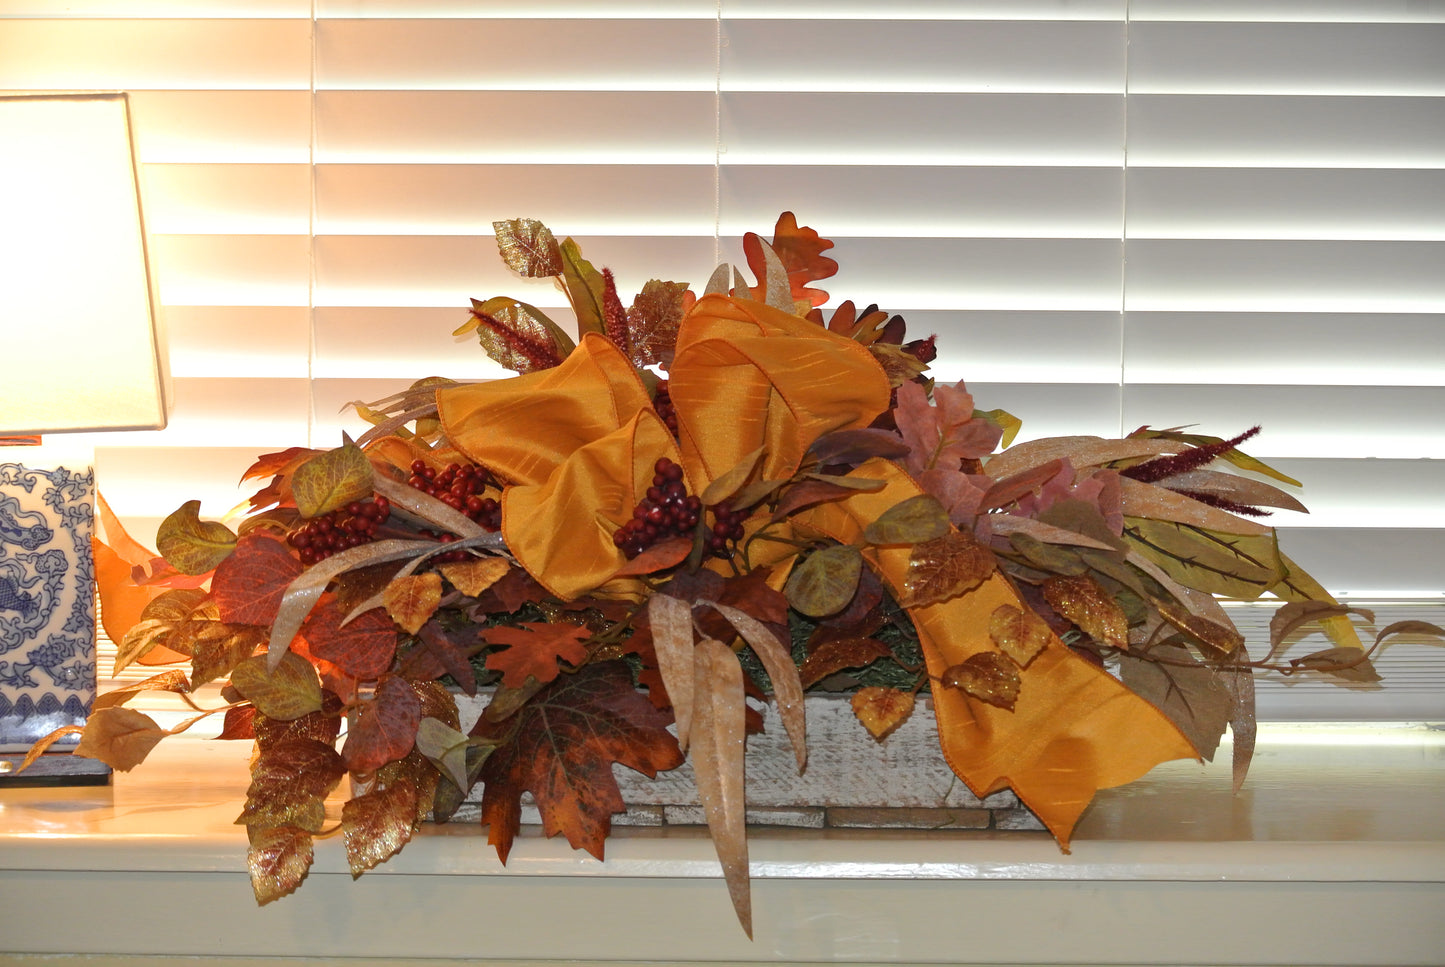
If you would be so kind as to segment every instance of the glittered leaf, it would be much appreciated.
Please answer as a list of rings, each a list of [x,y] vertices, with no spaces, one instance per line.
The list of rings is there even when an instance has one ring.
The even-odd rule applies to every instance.
[[[236,535],[222,523],[201,521],[199,517],[200,500],[190,500],[162,520],[156,535],[157,549],[168,562],[184,575],[202,575],[212,570],[232,553],[236,545]]]
[[[1187,648],[1179,644],[1161,643],[1151,648],[1142,656],[1124,655],[1120,657],[1120,676],[1129,689],[1156,706],[1175,723],[1205,759],[1211,760],[1230,717],[1233,699],[1225,679],[1212,668],[1196,662]]]
[[[863,636],[828,637],[814,645],[810,642],[810,652],[800,669],[800,676],[804,687],[810,687],[832,674],[847,669],[863,667],[881,658],[887,657],[892,653],[886,645],[874,638]]]
[[[560,672],[559,660],[577,666],[587,657],[587,640],[592,636],[588,628],[571,625],[527,622],[514,627],[498,626],[486,629],[483,634],[488,644],[509,646],[503,650],[488,655],[486,664],[489,669],[503,672],[503,684],[513,688],[522,686],[529,675],[541,682],[551,682]]]
[[[323,708],[320,683],[315,669],[310,663],[296,655],[287,653],[273,671],[268,670],[266,656],[260,655],[248,659],[232,670],[231,685],[269,718],[286,722]]]
[[[849,545],[833,545],[813,552],[803,559],[792,571],[785,586],[785,592],[789,605],[809,617],[822,617],[839,612],[851,601],[856,591],[862,568],[862,557],[857,548]]]
[[[403,784],[398,784],[357,796],[343,805],[341,826],[351,875],[355,878],[390,858],[410,840],[414,828],[417,809],[417,788]]]
[[[908,720],[914,710],[915,698],[913,692],[883,687],[865,687],[855,692],[850,702],[855,715],[874,738],[880,742]]]
[[[238,542],[235,552],[218,566],[212,584],[212,591],[219,609],[219,616],[224,621],[242,624],[269,625],[275,620],[284,593],[291,582],[301,575],[303,567],[281,541],[257,533],[242,539]]]
[[[1191,612],[1183,606],[1170,601],[1155,600],[1155,606],[1161,617],[1173,627],[1183,632],[1205,652],[1212,657],[1221,659],[1233,654],[1244,644],[1244,636],[1230,624],[1218,622]]]
[[[1030,609],[1022,609],[1008,604],[997,607],[990,615],[989,630],[990,637],[994,644],[1020,668],[1027,668],[1036,656],[1055,639],[1046,622]]]
[[[336,666],[349,675],[360,680],[378,679],[391,668],[398,642],[398,632],[392,621],[380,609],[366,611],[343,625],[343,613],[334,604],[326,604],[316,609],[303,627],[302,634],[312,655]]]
[[[476,597],[493,585],[505,575],[511,566],[506,559],[498,557],[485,557],[443,564],[438,567],[439,573],[457,590],[468,597]]]
[[[626,808],[611,769],[617,761],[652,778],[659,771],[674,768],[684,760],[673,736],[665,730],[672,717],[656,710],[635,687],[625,662],[592,663],[544,687],[505,722],[493,723],[484,717],[473,731],[474,738],[511,739],[494,751],[483,766],[483,819],[490,827],[489,839],[505,863],[520,820],[520,795],[530,790],[538,803],[546,835],[565,834],[570,844],[602,859],[611,814]]]
[[[904,580],[904,597],[899,603],[909,608],[943,601],[974,589],[992,574],[997,565],[992,550],[979,543],[968,531],[958,531],[915,545],[912,550]]]
[[[256,713],[254,706],[248,705],[239,705],[227,709],[224,715],[222,729],[216,738],[224,740],[251,740],[255,739],[254,721]]]
[[[1127,518],[1124,534],[1136,550],[1186,587],[1208,593],[1252,600],[1282,580],[1286,572],[1274,533],[1252,536],[1220,533],[1174,522]]]
[[[298,511],[304,518],[315,518],[370,496],[373,491],[373,469],[364,452],[354,444],[348,443],[340,447],[318,454],[298,466],[292,476],[292,486]]]
[[[411,634],[416,634],[435,613],[441,599],[442,589],[442,577],[434,571],[416,575],[407,575],[393,579],[383,591],[382,598],[387,612],[397,624]]]
[[[458,331],[475,328],[481,345],[490,357],[505,368],[524,373],[555,367],[570,355],[576,344],[555,322],[534,306],[506,297],[496,297],[483,302],[472,300],[472,323]]]
[[[119,771],[128,771],[143,761],[154,746],[169,733],[148,716],[138,711],[122,707],[112,707],[93,711],[86,722],[80,741],[73,754],[99,760]]]
[[[942,684],[946,687],[957,688],[976,698],[1003,709],[1012,711],[1017,700],[1020,687],[1019,668],[1011,661],[1000,653],[982,652],[971,656],[961,663],[949,667],[942,676]]]
[[[936,498],[926,493],[903,500],[891,507],[864,528],[864,539],[873,545],[891,545],[914,544],[942,537],[951,531],[948,513]]]
[[[1087,575],[1049,577],[1042,586],[1045,599],[1053,609],[1098,642],[1120,649],[1128,649],[1128,619],[1118,602],[1095,580]]]
[[[146,656],[150,651],[165,644],[190,618],[191,614],[208,597],[200,589],[174,589],[162,593],[144,606],[137,622],[126,631],[118,646],[113,671],[114,676],[135,661]]]
[[[679,326],[688,304],[688,287],[686,283],[666,282],[653,279],[647,282],[627,312],[628,350],[631,361],[638,367],[671,361]]]
[[[314,852],[312,835],[307,831],[289,826],[280,826],[258,830],[253,837],[248,852],[248,865],[254,894],[258,904],[263,905],[294,892],[305,877],[313,860]]]
[[[380,681],[371,700],[361,703],[342,749],[342,757],[351,772],[370,772],[405,756],[413,749],[421,719],[421,706],[417,694],[406,680],[390,675]]]
[[[247,792],[247,801],[236,823],[254,827],[289,825],[319,833],[325,823],[325,799],[337,786],[346,772],[339,755],[331,745],[311,738],[294,737],[269,744],[263,749],[252,767],[252,780]]]
[[[527,278],[553,277],[561,274],[563,266],[558,244],[551,231],[539,220],[528,218],[493,221],[497,245],[504,262],[515,271]]]

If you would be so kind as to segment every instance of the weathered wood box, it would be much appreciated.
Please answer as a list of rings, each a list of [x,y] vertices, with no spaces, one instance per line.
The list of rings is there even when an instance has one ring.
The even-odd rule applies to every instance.
[[[979,799],[950,771],[939,750],[933,710],[927,698],[921,699],[909,720],[880,743],[856,721],[847,695],[809,695],[806,699],[808,766],[801,776],[774,704],[764,707],[765,732],[749,736],[746,759],[747,819],[752,825],[815,828],[987,829],[1042,830],[1044,825],[1008,791]],[[705,825],[690,763],[651,779],[621,765],[613,768],[628,810],[612,818],[615,825]],[[487,705],[488,697],[457,696],[465,731]],[[480,811],[480,789],[454,814],[452,822],[476,820]],[[523,798],[522,823],[541,824],[537,808],[528,795]]]

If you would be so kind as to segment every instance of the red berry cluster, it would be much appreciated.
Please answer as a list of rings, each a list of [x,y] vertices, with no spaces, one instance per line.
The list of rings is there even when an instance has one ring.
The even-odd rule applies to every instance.
[[[671,400],[667,381],[660,381],[653,397],[653,407],[658,416],[663,421],[674,438],[678,435],[678,421],[675,407]]]
[[[707,551],[715,556],[725,558],[731,555],[727,543],[739,540],[744,536],[744,522],[748,515],[747,511],[733,511],[727,503],[723,502],[713,506],[714,524],[706,536],[705,543]]]
[[[439,472],[419,459],[411,464],[410,486],[442,501],[475,521],[486,530],[494,532],[501,528],[501,508],[497,499],[481,496],[487,486],[495,483],[486,470],[471,464],[463,465],[453,462]]]
[[[311,519],[287,535],[287,542],[296,549],[302,564],[309,566],[327,558],[340,551],[365,544],[373,540],[376,529],[390,517],[390,502],[383,496],[376,496],[373,500],[355,502],[322,516]]]
[[[697,525],[703,509],[699,498],[687,494],[681,467],[664,456],[656,462],[651,486],[634,510],[633,517],[614,533],[614,543],[630,559],[662,540],[674,537],[689,535]]]

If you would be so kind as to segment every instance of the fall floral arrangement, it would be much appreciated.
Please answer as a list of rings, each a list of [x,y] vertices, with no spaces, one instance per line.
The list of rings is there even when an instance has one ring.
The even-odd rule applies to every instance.
[[[328,822],[323,803],[349,773],[353,787],[338,824],[356,876],[399,851],[426,817],[445,820],[479,781],[490,838],[504,862],[518,830],[522,792],[534,794],[546,830],[601,858],[612,814],[623,809],[613,762],[652,776],[690,759],[739,920],[751,932],[743,805],[745,736],[760,720],[747,698],[776,701],[800,769],[806,765],[804,690],[846,679],[858,719],[880,742],[911,714],[918,691],[931,693],[943,757],[977,795],[1011,786],[1063,845],[1095,790],[1129,782],[1165,759],[1211,756],[1226,725],[1233,726],[1236,782],[1248,766],[1253,736],[1252,675],[1257,668],[1374,677],[1348,612],[1283,553],[1260,508],[1301,506],[1266,479],[1295,483],[1237,449],[1255,430],[1227,439],[1145,427],[1122,439],[1063,437],[1012,444],[1020,424],[1006,412],[979,410],[967,390],[928,379],[935,338],[907,339],[902,318],[847,302],[825,317],[818,282],[837,271],[826,240],[784,214],[770,244],[750,233],[743,247],[756,284],[723,265],[698,296],[686,284],[653,280],[624,308],[612,276],[532,219],[496,223],[501,257],[522,277],[556,279],[577,317],[577,342],[535,306],[506,296],[473,302],[468,330],[514,378],[466,384],[430,378],[391,398],[356,407],[374,429],[332,450],[293,449],[261,457],[245,477],[265,483],[235,530],[183,505],[158,530],[159,557],[125,536],[102,505],[108,540],[95,547],[106,628],[120,644],[117,664],[187,664],[99,698],[76,751],[130,770],[168,733],[126,702],[147,688],[182,693],[224,679],[224,720],[222,738],[255,740],[252,780],[242,811],[255,896],[264,904],[298,887]],[[1267,592],[1281,599],[1270,654],[1254,661],[1216,596],[1255,598]],[[1286,660],[1284,638],[1304,621],[1320,621],[1335,647]],[[470,694],[492,688],[485,714],[464,735],[450,687]]]

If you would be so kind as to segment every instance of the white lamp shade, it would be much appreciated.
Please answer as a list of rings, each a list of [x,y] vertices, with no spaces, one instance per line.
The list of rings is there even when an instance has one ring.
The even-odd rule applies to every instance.
[[[131,429],[162,429],[167,422],[165,346],[155,317],[126,95],[115,94],[0,97],[0,348],[6,360],[0,432],[18,434]]]

